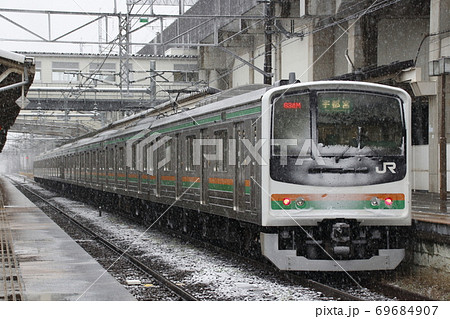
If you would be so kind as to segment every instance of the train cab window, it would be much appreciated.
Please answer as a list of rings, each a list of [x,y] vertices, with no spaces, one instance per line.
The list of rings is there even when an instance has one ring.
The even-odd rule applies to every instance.
[[[220,158],[214,162],[213,166],[213,170],[217,172],[225,172],[227,171],[228,159],[228,134],[227,130],[221,130],[219,131],[215,131],[214,134],[214,138],[216,142],[215,144],[216,150],[216,155]]]
[[[406,174],[405,142],[406,138],[402,100],[394,95],[367,91],[324,89],[310,92],[306,94],[302,92],[282,94],[273,98],[272,153],[270,166],[271,178],[278,181],[306,185],[326,185],[347,186],[370,185],[401,180]],[[389,162],[396,167],[395,172],[380,175],[380,162]]]
[[[310,100],[309,93],[299,94],[283,95],[274,99],[273,120],[273,129],[272,154],[276,156],[291,155],[299,155],[301,148],[308,138],[310,140],[311,125]]]
[[[360,155],[369,156],[397,156],[403,153],[403,120],[401,110],[401,105],[398,99],[392,97],[373,94],[365,94],[345,92],[324,92],[318,94],[317,139],[318,147],[322,156],[356,156]]]

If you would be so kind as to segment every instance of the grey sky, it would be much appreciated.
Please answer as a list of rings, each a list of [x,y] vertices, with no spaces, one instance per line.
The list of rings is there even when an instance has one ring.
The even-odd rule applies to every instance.
[[[40,42],[30,42],[30,40],[38,40],[38,37],[7,21],[8,18],[44,38],[49,38],[54,39],[94,19],[94,16],[52,15],[49,29],[48,14],[37,14],[0,12],[7,19],[0,17],[0,47],[5,50],[14,51],[41,52],[71,52],[98,53],[99,46],[95,44],[51,44]],[[81,12],[114,12],[115,2],[117,5],[117,12],[126,12],[126,0],[62,0],[58,1],[50,0],[0,0],[0,9],[21,9]],[[117,37],[118,27],[118,19],[112,16],[108,21],[108,30],[106,26],[105,19],[101,19],[101,24],[96,22],[62,39],[68,42],[95,42],[100,39],[109,41]],[[148,26],[132,35],[132,42],[140,42],[144,43],[150,41],[158,29]],[[179,11],[177,7],[167,7],[159,6],[154,9],[155,13],[168,14],[175,14]],[[133,12],[144,15],[149,12],[148,6],[137,6]],[[136,19],[132,23],[132,27],[137,27],[143,24]],[[22,41],[8,41],[11,39],[17,39]],[[133,52],[137,51],[139,47],[134,47]],[[166,20],[166,24],[171,22]],[[105,45],[102,50],[106,50]]]

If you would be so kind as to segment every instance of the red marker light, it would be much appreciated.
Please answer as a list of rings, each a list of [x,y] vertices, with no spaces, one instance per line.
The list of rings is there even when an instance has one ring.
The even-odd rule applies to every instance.
[[[288,198],[284,198],[283,201],[282,201],[285,206],[287,206],[291,204],[291,200]]]
[[[287,109],[301,109],[301,103],[299,102],[285,102],[283,105],[284,108]]]
[[[393,199],[388,197],[388,198],[385,199],[385,203],[387,206],[391,206],[393,203]]]

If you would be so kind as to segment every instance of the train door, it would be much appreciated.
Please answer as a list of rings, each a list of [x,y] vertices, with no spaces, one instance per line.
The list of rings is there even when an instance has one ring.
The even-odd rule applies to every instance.
[[[201,188],[202,188],[200,201],[202,205],[208,205],[209,203],[208,193],[209,185],[208,162],[205,157],[204,155],[208,153],[207,150],[207,146],[200,143],[200,162],[201,170],[200,168]],[[200,132],[200,140],[205,140],[209,139],[209,137],[207,129],[202,129]]]
[[[119,145],[121,146],[116,146],[116,185],[123,189],[124,188],[126,187],[127,173],[126,175],[125,164],[125,149],[123,145]]]
[[[159,146],[162,142],[162,138],[158,137],[152,145],[151,155],[153,158],[153,170],[155,178],[155,194],[157,197],[161,197],[161,179],[163,175],[164,171],[163,172],[163,167],[159,167],[159,163],[165,156],[166,147],[165,145]]]
[[[245,212],[245,173],[246,167],[243,162],[245,157],[245,146],[243,142],[245,138],[245,129],[244,122],[238,122],[240,123],[235,123],[234,132],[235,148],[236,146],[235,155],[235,182],[234,189],[234,207],[236,211],[239,219],[241,214]]]
[[[91,170],[91,182],[94,183],[96,182],[96,151],[91,151],[91,166],[90,164]]]
[[[199,154],[194,154],[196,150],[195,144],[199,139],[199,132],[195,131],[190,131],[182,133],[179,137],[179,155],[178,178],[181,179],[179,196],[181,196],[184,204],[191,208],[197,208],[200,201],[202,191],[201,182],[201,164],[198,162]]]
[[[159,189],[158,185],[159,173],[157,168],[158,166],[158,152],[154,150],[156,144],[159,139],[157,138],[156,140],[152,140],[144,149],[145,155],[147,179],[148,191],[151,196],[159,196]]]
[[[182,194],[182,172],[183,166],[182,168],[183,163],[182,158],[182,139],[180,135],[181,134],[176,134],[175,137],[175,152],[174,157],[176,160],[176,162],[174,166],[175,172],[175,178],[176,182],[175,197],[177,200]]]
[[[111,164],[112,160],[111,153],[111,148],[109,147],[105,147],[105,185],[107,185],[110,183],[109,178],[110,178]]]
[[[62,179],[66,178],[65,177],[66,158],[66,156],[61,156],[60,159],[60,176],[58,176]]]
[[[90,184],[92,180],[91,159],[91,151],[87,151],[86,154],[85,162],[86,174],[86,183],[88,183]]]

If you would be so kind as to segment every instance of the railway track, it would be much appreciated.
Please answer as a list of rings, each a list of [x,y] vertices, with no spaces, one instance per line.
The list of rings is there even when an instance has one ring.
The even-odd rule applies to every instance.
[[[61,209],[34,191],[12,180],[11,181],[22,193],[26,194],[28,198],[37,200],[43,202],[48,207],[55,211],[69,221],[73,225],[74,225],[88,235],[94,240],[110,250],[117,255],[116,260],[124,258],[126,259],[141,271],[152,277],[162,285],[172,292],[182,300],[189,301],[196,301],[198,299],[181,287],[169,279],[164,276],[159,272],[146,265],[130,254],[127,250],[122,248],[101,236],[72,217],[67,214]]]
[[[319,291],[328,297],[339,300],[346,301],[369,301],[373,300],[373,295],[377,295],[384,296],[388,299],[403,301],[435,301],[435,300],[423,295],[380,281],[378,278],[382,272],[369,275],[355,275],[356,279],[348,277],[343,280],[347,282],[347,288],[351,288],[356,293],[350,293],[345,290],[338,288],[333,284],[326,284],[325,281],[337,282],[341,282],[345,275],[343,274],[332,274],[332,277],[328,276],[323,280],[314,280],[301,273],[291,272],[284,272],[279,270],[271,264],[267,263],[240,255],[234,252],[212,244],[204,242],[173,230],[167,229],[164,230],[187,241],[193,242],[197,245],[201,246],[205,246],[212,250],[217,251],[232,258],[238,258],[245,264],[251,264],[258,268],[265,269],[269,268],[273,273],[284,277],[291,282]],[[360,282],[364,282],[364,288],[360,283],[356,284],[355,281]]]
[[[277,276],[282,277],[293,283],[309,288],[313,289],[321,293],[325,296],[338,300],[345,301],[363,301],[367,299],[355,295],[316,280],[310,279],[296,273],[288,272],[284,272],[277,269],[271,264],[243,256],[231,251],[203,241],[193,238],[172,230],[166,230],[176,236],[180,237],[184,240],[192,242],[199,246],[204,246],[211,250],[218,252],[223,255],[229,257],[227,258],[239,259],[243,264],[250,265],[258,269],[269,269],[271,273],[275,274]]]
[[[334,285],[332,279],[330,284],[319,280],[315,280],[308,278],[302,274],[286,272],[282,272],[265,263],[264,264],[210,244],[186,236],[172,231],[168,231],[184,241],[188,241],[197,246],[205,247],[209,250],[217,252],[226,258],[235,259],[239,259],[239,263],[247,265],[254,265],[255,269],[269,271],[273,275],[284,278],[288,281],[296,285],[309,288],[319,292],[324,296],[336,300],[350,301],[373,300],[387,300],[391,299],[398,300],[430,300],[427,298],[401,289],[401,288],[382,285],[380,283],[368,285],[364,288],[360,286],[350,290],[339,287],[339,285]],[[147,267],[146,265],[126,252],[123,256],[129,259],[135,259],[135,263],[142,266]],[[111,245],[110,249],[117,250],[120,255],[123,250],[119,248],[107,241]],[[188,297],[183,300],[198,300],[188,293]],[[172,283],[177,290],[182,287]],[[52,206],[60,212],[60,209],[49,203]],[[36,194],[42,200],[46,200],[40,195]],[[368,282],[362,278],[361,282]],[[96,232],[94,235],[98,237]],[[19,186],[24,188],[24,185]]]

